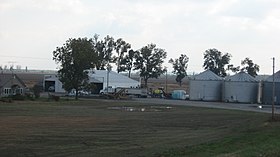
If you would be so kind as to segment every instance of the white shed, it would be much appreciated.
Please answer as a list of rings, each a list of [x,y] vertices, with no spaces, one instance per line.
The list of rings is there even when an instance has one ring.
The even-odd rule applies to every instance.
[[[67,92],[62,88],[62,83],[59,79],[57,74],[48,74],[50,75],[46,75],[44,76],[44,80],[43,87],[45,92],[50,92],[63,93]]]
[[[213,101],[221,101],[222,89],[222,84],[223,78],[220,77],[216,75],[216,74],[209,70],[207,70],[195,76],[194,78],[190,80],[190,100],[194,100]]]
[[[258,82],[255,78],[248,74],[244,72],[240,72],[240,73],[234,75],[227,78],[224,83],[223,91],[223,100],[226,102],[231,102],[250,103],[255,103],[257,102],[258,92],[258,86],[259,86]]]

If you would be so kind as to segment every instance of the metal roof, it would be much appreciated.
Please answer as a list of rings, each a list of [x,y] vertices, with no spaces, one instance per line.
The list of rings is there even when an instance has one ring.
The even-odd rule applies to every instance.
[[[118,83],[121,82],[119,83],[135,84],[139,84],[139,81],[136,81],[128,77],[121,74],[117,73],[113,71],[110,71],[109,74],[109,81],[112,82]],[[90,79],[92,81],[96,83],[100,83],[108,81],[107,80],[107,75],[108,71],[104,70],[95,70],[89,73]]]
[[[276,82],[280,82],[280,71],[279,71],[275,73],[274,76],[274,81]],[[273,75],[272,75],[268,77],[265,81],[268,82],[273,82]]]
[[[218,81],[223,80],[223,78],[217,75],[210,70],[207,70],[199,74],[194,77],[194,80],[206,80],[204,81],[209,80],[213,80]]]
[[[226,81],[243,82],[257,82],[257,80],[255,78],[248,74],[244,72],[240,72],[236,74],[227,78]]]

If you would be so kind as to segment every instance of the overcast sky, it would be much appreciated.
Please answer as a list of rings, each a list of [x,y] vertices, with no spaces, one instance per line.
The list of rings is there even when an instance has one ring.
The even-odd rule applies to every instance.
[[[169,0],[104,0],[100,1],[94,0],[0,0],[0,65],[21,65],[24,69],[26,66],[30,69],[56,69],[57,66],[52,59],[52,52],[58,46],[62,46],[68,38],[83,37],[91,38],[95,34],[99,34],[102,38],[107,35],[113,36],[115,38],[121,38],[130,43],[134,49],[138,49],[151,43],[155,43],[157,46],[166,50],[168,54],[167,61],[171,58],[178,58],[180,54],[184,53],[190,58],[188,72],[203,72],[203,54],[207,49],[215,48],[225,53],[230,53],[232,57],[231,63],[238,66],[244,58],[249,57],[255,63],[260,65],[260,74],[272,74],[272,57],[276,57],[276,70],[279,70],[280,56],[280,0]],[[166,61],[165,66],[171,66]]]

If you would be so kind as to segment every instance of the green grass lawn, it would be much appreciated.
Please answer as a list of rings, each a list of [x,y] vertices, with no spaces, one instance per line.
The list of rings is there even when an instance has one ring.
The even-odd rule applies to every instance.
[[[280,122],[274,122],[272,123],[268,121],[270,114],[225,110],[176,106],[145,104],[145,105],[134,102],[90,100],[71,101],[56,102],[38,101],[4,103],[0,103],[0,156],[7,157],[41,157],[60,156],[74,157],[79,156],[84,157],[88,156],[107,157],[135,157],[150,156],[154,157],[187,156],[280,156]]]

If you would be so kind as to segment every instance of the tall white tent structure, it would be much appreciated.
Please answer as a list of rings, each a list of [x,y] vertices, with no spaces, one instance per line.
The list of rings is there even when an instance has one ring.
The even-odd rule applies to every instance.
[[[194,100],[213,101],[221,101],[222,89],[222,83],[223,79],[211,71],[209,70],[207,70],[197,75],[192,79],[190,81],[190,100]]]
[[[117,73],[113,71],[108,72],[107,70],[96,70],[89,72],[89,81],[94,83],[101,89],[108,87],[106,86],[115,88],[119,87],[128,88],[139,88],[140,86],[140,82],[132,79],[128,77],[121,74]]]
[[[234,75],[227,78],[224,83],[223,101],[227,102],[231,102],[250,103],[255,103],[257,102],[258,92],[258,82],[255,78],[248,74],[244,72],[240,72],[240,73]]]

